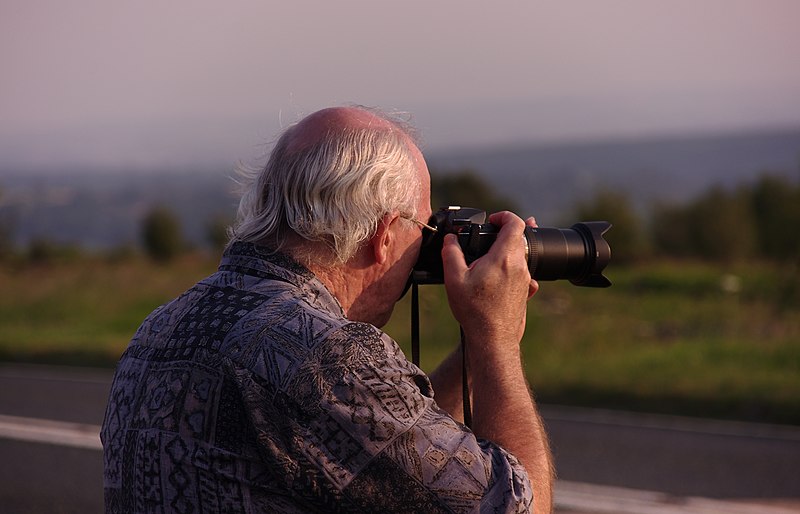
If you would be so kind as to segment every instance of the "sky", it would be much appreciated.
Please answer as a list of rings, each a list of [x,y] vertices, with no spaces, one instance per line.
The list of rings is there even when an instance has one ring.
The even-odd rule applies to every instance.
[[[484,147],[510,143],[539,143],[800,126],[800,2],[793,0],[652,0],[534,1],[408,0],[401,2],[342,0],[333,1],[207,0],[2,0],[0,7],[0,168],[92,166],[112,168],[196,165],[258,160],[280,128],[321,107],[353,103],[407,112],[421,131],[425,150]]]

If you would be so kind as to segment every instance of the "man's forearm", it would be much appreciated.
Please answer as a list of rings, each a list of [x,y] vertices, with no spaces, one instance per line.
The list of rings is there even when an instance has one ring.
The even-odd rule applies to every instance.
[[[533,487],[535,513],[548,513],[552,511],[552,491],[554,475],[548,440],[539,414],[528,387],[519,357],[514,358],[494,359],[488,354],[469,359],[473,388],[473,430],[477,436],[493,441],[515,455],[525,467]]]
[[[489,222],[500,227],[497,237],[488,252],[468,266],[456,236],[447,233],[442,246],[442,258],[446,291],[452,312],[464,331],[469,374],[472,380],[473,408],[473,430],[478,436],[492,441],[507,449],[519,459],[527,471],[533,487],[535,511],[539,514],[552,512],[552,462],[546,437],[522,369],[519,345],[525,330],[527,301],[538,289],[538,283],[532,279],[519,238],[526,226],[536,226],[533,218],[525,222],[510,212],[501,212],[490,215]]]

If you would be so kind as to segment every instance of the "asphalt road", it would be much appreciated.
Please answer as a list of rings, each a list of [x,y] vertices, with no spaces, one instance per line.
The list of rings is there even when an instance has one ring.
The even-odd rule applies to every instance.
[[[663,510],[626,510],[620,506],[601,510],[599,496],[637,497],[637,491],[648,492],[645,500],[680,506],[686,497],[701,497],[743,506],[754,500],[763,505],[790,505],[788,512],[800,512],[800,428],[705,420],[548,406],[542,406],[542,413],[550,435],[560,480],[562,504],[579,503],[581,498],[597,499],[595,512],[667,512]],[[27,418],[59,421],[89,432],[101,425],[112,371],[31,366],[0,366],[0,422],[22,427],[17,435],[0,432],[0,511],[7,513],[102,512],[102,454],[90,436],[77,443],[41,442],[34,429],[25,425]],[[692,510],[687,507],[674,512],[714,512],[718,510]],[[561,506],[559,512],[590,512]]]

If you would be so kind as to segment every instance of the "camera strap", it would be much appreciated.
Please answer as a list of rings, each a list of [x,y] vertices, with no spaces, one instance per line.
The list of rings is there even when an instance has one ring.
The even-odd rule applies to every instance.
[[[467,365],[466,345],[463,327],[460,326],[461,351],[462,355],[462,396],[463,404],[464,422],[467,427],[472,427],[471,395],[468,378]]]
[[[411,341],[412,361],[418,368],[420,365],[420,333],[419,310],[418,283],[412,279],[411,290]],[[468,427],[472,428],[472,418],[470,394],[467,367],[466,345],[463,327],[460,327],[460,340],[462,368],[462,393],[464,420],[464,424]]]

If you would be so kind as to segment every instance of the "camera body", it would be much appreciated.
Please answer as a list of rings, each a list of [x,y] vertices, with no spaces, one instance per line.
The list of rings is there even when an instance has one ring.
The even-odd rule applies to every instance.
[[[526,227],[522,242],[525,246],[527,262],[532,278],[545,281],[567,279],[575,285],[590,287],[608,287],[612,283],[601,273],[610,260],[611,250],[603,236],[612,225],[605,221],[578,222],[568,229],[541,227]],[[499,228],[487,222],[487,213],[479,209],[448,206],[440,209],[431,216],[428,224],[438,229],[434,232],[425,230],[420,255],[412,273],[414,281],[420,284],[443,284],[441,252],[444,236],[450,233],[456,234],[468,264],[487,253],[496,238]]]

